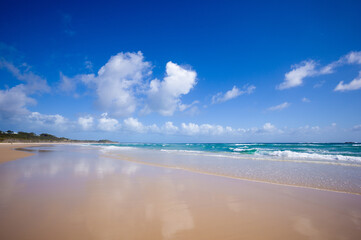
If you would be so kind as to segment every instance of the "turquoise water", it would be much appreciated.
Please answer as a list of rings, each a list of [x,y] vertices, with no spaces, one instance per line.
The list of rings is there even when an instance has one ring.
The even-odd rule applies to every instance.
[[[346,161],[357,162],[361,162],[361,143],[250,143],[246,144],[242,143],[121,143],[119,144],[107,144],[108,146],[121,147],[129,147],[147,149],[152,149],[171,152],[174,151],[190,153],[213,153],[254,158],[290,159],[313,160]]]

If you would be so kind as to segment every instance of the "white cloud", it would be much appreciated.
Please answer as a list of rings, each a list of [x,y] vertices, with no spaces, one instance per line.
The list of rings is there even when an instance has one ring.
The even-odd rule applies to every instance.
[[[313,88],[319,88],[323,86],[325,82],[324,80],[323,80],[319,82],[315,84],[314,84]]]
[[[139,132],[140,133],[145,131],[146,129],[142,123],[138,121],[138,119],[130,117],[124,120],[123,129],[130,131],[137,132]]]
[[[184,111],[191,108],[192,107],[197,104],[199,104],[199,101],[195,100],[197,101],[194,101],[190,104],[184,104],[180,103],[179,105],[179,109],[180,111]]]
[[[355,52],[357,51],[353,51],[351,52],[345,56],[345,58],[349,64],[361,64],[361,51]]]
[[[361,64],[361,51],[355,52],[357,51],[353,51],[339,58],[338,60],[331,63],[321,69],[321,72],[328,73],[333,73],[335,68],[339,67],[346,64]]]
[[[143,113],[157,112],[164,116],[168,116],[172,115],[177,109],[182,108],[184,111],[184,106],[182,104],[180,99],[182,95],[188,94],[192,88],[196,85],[196,75],[197,77],[196,71],[188,70],[172,62],[168,62],[166,66],[166,76],[162,81],[155,79],[150,82],[150,88],[147,93],[147,97],[148,97],[146,105],[143,110]]]
[[[194,135],[199,134],[200,131],[199,128],[198,124],[191,123],[185,124],[187,123],[183,123],[181,124],[182,132],[186,135]]]
[[[19,117],[28,113],[30,112],[26,109],[26,105],[30,104],[34,104],[37,102],[33,99],[28,97],[25,92],[25,87],[22,83],[12,88],[4,90],[0,90],[0,119],[11,119]]]
[[[263,125],[259,127],[245,128],[233,128],[228,126],[224,126],[206,123],[200,124],[190,122],[180,124],[180,126],[176,126],[173,122],[167,122],[159,128],[156,124],[146,125],[139,121],[138,119],[130,117],[123,120],[123,124],[120,124],[119,120],[110,117],[105,113],[97,120],[98,124],[98,130],[105,131],[110,131],[115,133],[124,134],[134,133],[167,135],[188,136],[192,137],[197,141],[201,139],[203,141],[219,139],[231,139],[231,141],[256,141],[261,137],[270,140],[274,137],[278,139],[283,139],[292,136],[302,137],[297,140],[302,140],[308,134],[322,134],[330,130],[330,125],[326,126],[322,128],[318,126],[307,126],[296,128],[278,128],[270,122],[267,122]],[[31,123],[37,126],[44,126],[44,124],[54,129],[59,127],[59,125],[71,129],[82,124],[79,118],[77,123],[73,123],[59,115],[45,115],[37,113],[33,113],[32,116],[33,120]],[[87,126],[81,129],[88,130],[90,127],[90,117],[85,117],[84,125]],[[361,125],[357,125],[352,129],[355,131],[361,130]],[[332,122],[331,127],[335,129],[337,125]]]
[[[165,123],[164,126],[163,125],[161,129],[163,133],[168,134],[173,134],[177,132],[178,132],[179,128],[176,126],[174,126],[172,122],[169,121]]]
[[[21,68],[25,68],[26,69],[22,70],[11,63],[3,59],[1,60],[0,61],[0,68],[4,68],[6,69],[13,74],[13,76],[17,78],[17,79],[26,83],[26,85],[24,85],[24,91],[28,94],[38,93],[45,92],[49,92],[50,88],[47,83],[46,79],[43,78],[38,75],[35,74],[29,70],[31,68],[26,63],[22,64]]]
[[[3,59],[0,59],[0,68],[3,68],[9,71],[16,78],[25,83],[22,83],[10,88],[11,89],[0,90],[0,119],[15,119],[20,118],[30,113],[29,112],[26,107],[28,105],[32,105],[37,104],[35,100],[28,96],[37,93],[47,92],[51,90],[48,85],[46,80],[35,74],[29,70],[31,67],[24,63],[20,68],[16,67],[11,63]]]
[[[284,102],[284,103],[274,106],[273,106],[267,109],[270,111],[273,111],[282,110],[290,106],[291,104],[287,102]]]
[[[70,78],[66,76],[61,72],[60,73],[60,80],[59,89],[64,92],[71,92],[75,91],[76,87],[76,80],[74,78]]]
[[[218,93],[212,97],[212,104],[224,102],[232,99],[244,94],[251,94],[256,88],[255,86],[251,85],[249,86],[244,86],[242,91],[235,86],[233,86],[233,88],[225,93],[224,94],[221,92]]]
[[[160,133],[160,128],[155,124],[150,125],[146,126],[146,130],[153,133]]]
[[[38,112],[31,112],[33,113],[29,114],[27,118],[28,118],[29,122],[36,125],[40,127],[48,127],[60,129],[64,129],[68,127],[67,125],[68,121],[66,118],[61,115],[57,114],[53,115],[42,114]]]
[[[314,61],[310,60],[308,61],[304,61],[299,64],[295,65],[292,66],[292,70],[289,72],[285,74],[285,80],[278,87],[279,90],[281,90],[295,87],[299,86],[303,84],[303,79],[307,77],[313,76],[317,74],[317,71],[315,70],[316,64]]]
[[[222,126],[218,125],[204,124],[199,125],[194,123],[190,123],[186,124],[187,123],[182,123],[181,126],[181,132],[186,135],[220,135],[224,133],[226,131],[225,130]]]
[[[336,61],[332,62],[325,66],[320,69],[316,69],[317,65],[315,61],[311,60],[301,62],[300,64],[294,65],[291,68],[293,69],[291,71],[285,74],[284,82],[277,86],[277,89],[282,90],[299,86],[303,85],[303,80],[307,77],[316,76],[333,73],[336,68],[346,64],[361,64],[361,51],[357,52],[353,51],[341,57]],[[313,86],[316,88],[323,85],[323,81]],[[339,83],[340,87],[338,88],[343,89],[342,83]],[[358,87],[358,82],[355,83]]]
[[[305,97],[303,99],[302,97],[302,102],[308,103],[312,101],[311,100]]]
[[[117,120],[113,118],[108,117],[108,115],[107,113],[103,113],[98,121],[98,127],[100,130],[107,131],[115,131],[119,129],[120,125],[118,121],[119,120]]]
[[[196,72],[168,61],[166,68],[166,75],[162,81],[155,79],[149,82],[150,75],[152,74],[150,62],[145,62],[142,52],[132,53],[127,52],[125,53],[119,53],[111,58],[96,74],[80,74],[71,78],[67,77],[62,74],[59,85],[63,91],[74,91],[78,83],[82,83],[91,88],[95,89],[97,98],[96,105],[103,111],[114,117],[126,117],[134,113],[136,109],[140,104],[144,104],[142,108],[142,114],[147,114],[151,112],[157,112],[163,115],[168,116],[172,115],[177,110],[195,113],[199,109],[194,105],[200,102],[194,101],[190,104],[185,104],[181,102],[182,95],[188,94],[196,84]]]
[[[276,127],[270,123],[265,123],[263,126],[263,130],[268,132],[276,130]]]
[[[361,89],[361,70],[359,73],[359,76],[351,81],[350,83],[346,84],[344,84],[344,81],[340,81],[339,83],[334,90],[335,91],[348,91]]]
[[[228,126],[224,127],[220,125],[205,124],[185,123],[181,123],[181,127],[179,132],[184,135],[195,136],[231,136],[229,135],[236,136],[244,136],[248,135],[249,136],[262,134],[268,134],[275,133],[280,134],[285,133],[281,130],[276,128],[273,124],[269,123],[265,123],[261,128],[255,127],[246,129],[242,128],[235,129]]]
[[[93,117],[89,116],[84,116],[86,117],[79,117],[78,119],[78,123],[81,127],[84,130],[88,130],[92,128],[94,120]]]
[[[111,57],[109,61],[99,70],[97,76],[93,74],[75,76],[81,80],[81,81],[89,86],[95,87],[97,96],[97,105],[104,111],[106,111],[110,114],[116,116],[127,116],[131,114],[135,111],[137,104],[135,96],[135,87],[143,85],[144,78],[150,74],[151,63],[145,61],[142,53],[140,51],[136,53],[119,53],[116,55]]]

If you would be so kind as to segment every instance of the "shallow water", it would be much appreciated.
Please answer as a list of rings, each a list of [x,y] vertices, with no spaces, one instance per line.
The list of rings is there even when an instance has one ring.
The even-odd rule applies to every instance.
[[[361,194],[361,165],[350,162],[334,162],[319,160],[302,160],[283,158],[253,158],[249,156],[240,156],[228,155],[210,152],[196,152],[173,150],[162,151],[162,150],[127,147],[109,146],[95,146],[101,148],[105,155],[121,159],[128,155],[134,161],[171,167],[211,174],[244,179],[262,181],[273,183],[306,187],[329,190]]]

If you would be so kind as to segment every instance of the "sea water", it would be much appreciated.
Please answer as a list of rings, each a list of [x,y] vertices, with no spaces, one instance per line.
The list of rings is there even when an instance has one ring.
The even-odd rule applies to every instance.
[[[108,144],[105,146],[126,147],[132,147],[146,149],[150,149],[173,152],[183,152],[193,154],[204,154],[211,153],[225,156],[226,157],[266,158],[273,159],[278,159],[318,161],[331,161],[357,164],[361,164],[361,143],[121,143],[119,144]]]

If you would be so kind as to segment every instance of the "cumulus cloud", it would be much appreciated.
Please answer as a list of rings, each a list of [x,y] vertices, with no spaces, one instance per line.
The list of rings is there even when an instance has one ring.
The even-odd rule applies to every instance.
[[[291,104],[287,102],[284,102],[284,103],[274,106],[273,106],[267,109],[270,111],[279,111],[284,109],[290,106]]]
[[[307,77],[313,76],[317,74],[317,71],[315,70],[316,64],[313,60],[308,60],[310,61],[304,61],[299,64],[291,66],[292,70],[289,72],[285,74],[285,77],[284,82],[281,83],[278,87],[279,90],[282,90],[299,86],[303,84],[303,79]]]
[[[136,132],[140,133],[145,131],[145,129],[144,125],[135,118],[130,117],[124,120],[123,129],[130,131]]]
[[[143,55],[140,51],[136,53],[119,53],[116,55],[111,57],[109,61],[98,71],[97,75],[91,74],[81,75],[75,76],[87,85],[95,88],[97,96],[97,105],[103,110],[114,116],[127,116],[131,114],[135,111],[137,104],[135,96],[135,86],[141,86],[144,82],[145,77],[152,73],[150,72],[151,64],[145,61]]]
[[[187,123],[182,123],[178,126],[169,121],[159,127],[155,124],[150,125],[146,125],[137,119],[130,117],[123,120],[121,125],[119,120],[109,117],[107,113],[102,114],[98,119],[88,116],[78,118],[77,122],[72,122],[60,115],[46,115],[35,112],[30,114],[26,119],[26,122],[38,127],[40,126],[44,129],[51,129],[55,130],[61,128],[73,129],[80,126],[83,130],[87,131],[93,127],[95,122],[98,122],[97,126],[94,130],[114,132],[117,133],[131,133],[154,134],[168,135],[189,136],[194,137],[195,140],[204,137],[211,139],[256,139],[261,136],[264,137],[279,136],[291,136],[308,133],[321,133],[326,130],[328,126],[325,128],[321,128],[318,126],[311,127],[307,125],[299,128],[277,128],[274,124],[267,122],[263,125],[259,127],[245,128],[233,128],[229,126],[224,126],[205,123],[201,124],[189,122]],[[361,126],[357,125],[352,129],[355,131],[361,130]],[[330,126],[335,127],[336,123]]]
[[[226,131],[225,130],[222,126],[218,125],[204,124],[199,125],[194,123],[190,123],[186,124],[187,123],[182,123],[181,126],[181,133],[187,135],[220,135],[224,133]]]
[[[263,130],[268,132],[276,130],[276,127],[272,124],[268,122],[269,123],[265,123],[263,126]]]
[[[120,125],[118,121],[119,120],[117,120],[113,118],[108,117],[108,115],[107,113],[103,113],[98,121],[98,129],[99,129],[103,131],[115,131],[119,129]]]
[[[63,129],[67,128],[67,126],[68,120],[64,117],[63,116],[58,114],[52,115],[42,114],[38,112],[31,112],[27,117],[29,122],[36,125],[40,127],[49,127],[53,128],[55,127],[58,129]]]
[[[348,63],[353,64],[361,64],[361,51],[355,52],[357,51],[353,51],[351,52],[345,56],[345,60],[346,59]]]
[[[232,99],[244,94],[249,94],[253,93],[256,88],[256,87],[252,85],[248,86],[247,85],[243,87],[243,90],[238,89],[236,86],[233,86],[233,88],[225,93],[224,94],[221,92],[218,93],[212,97],[212,104],[224,102]]]
[[[155,79],[150,82],[150,88],[147,93],[147,103],[143,110],[143,113],[157,112],[164,116],[168,116],[172,115],[177,109],[181,108],[185,109],[181,102],[181,96],[189,93],[192,88],[196,85],[196,79],[197,75],[195,71],[187,69],[176,64],[172,62],[168,62],[166,66],[166,76],[162,81]]]
[[[179,128],[176,126],[172,124],[174,123],[169,121],[167,122],[162,126],[161,131],[166,134],[173,134],[177,132],[178,132]]]
[[[361,71],[360,71],[358,76],[349,83],[348,84],[344,84],[344,81],[340,81],[338,85],[335,87],[334,91],[340,91],[344,92],[345,91],[349,91],[361,89]]]
[[[94,121],[93,117],[89,116],[84,116],[86,117],[79,117],[78,119],[78,123],[83,130],[88,130],[92,128],[93,126]]]
[[[5,69],[11,73],[17,79],[23,83],[17,85],[8,89],[0,90],[0,119],[11,119],[20,118],[29,113],[26,107],[29,105],[33,105],[37,103],[30,95],[39,93],[48,92],[51,90],[47,83],[46,79],[39,76],[30,71],[30,66],[24,63],[22,66],[18,67],[11,63],[3,59],[0,59],[0,69]]]
[[[11,119],[16,118],[29,113],[29,112],[26,107],[29,104],[35,104],[36,102],[35,100],[27,96],[25,92],[26,92],[23,83],[12,88],[4,90],[0,90],[0,119]]]
[[[180,66],[172,62],[166,63],[166,75],[163,80],[155,79],[149,82],[152,72],[150,62],[145,62],[142,52],[132,53],[127,52],[125,53],[119,53],[111,58],[96,74],[80,74],[70,78],[61,74],[59,87],[63,90],[68,92],[73,91],[77,84],[82,83],[95,90],[97,98],[96,105],[103,111],[114,117],[127,117],[134,113],[137,107],[143,104],[141,108],[141,113],[146,114],[153,112],[157,112],[165,116],[171,116],[176,110],[183,111],[188,110],[196,113],[198,101],[194,101],[190,104],[182,103],[181,97],[191,91],[196,84],[196,72],[185,67]]]

